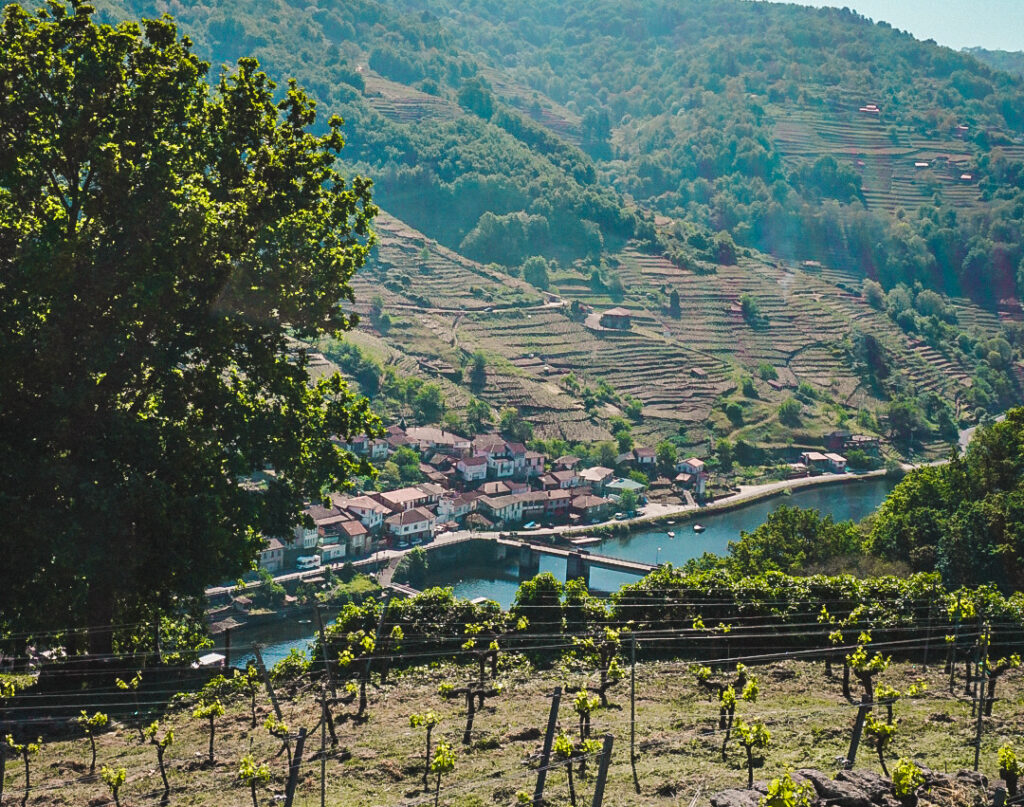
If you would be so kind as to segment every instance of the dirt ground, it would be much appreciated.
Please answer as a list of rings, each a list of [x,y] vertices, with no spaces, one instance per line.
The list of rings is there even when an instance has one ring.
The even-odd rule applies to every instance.
[[[538,670],[515,658],[502,661],[499,677],[503,690],[477,714],[470,745],[461,744],[465,720],[465,700],[444,700],[438,693],[439,684],[467,681],[476,668],[441,665],[402,672],[383,688],[370,687],[369,720],[356,722],[353,706],[336,706],[338,747],[326,749],[326,805],[409,805],[434,802],[434,779],[422,789],[425,732],[408,724],[411,713],[433,710],[443,719],[433,737],[450,743],[456,752],[456,770],[442,780],[439,803],[455,807],[514,804],[518,790],[532,792],[553,688],[559,684],[571,690],[562,700],[559,724],[569,734],[579,730],[571,693],[587,680],[585,671],[561,666]],[[698,691],[686,661],[638,663],[636,670],[636,743],[640,795],[635,794],[630,763],[630,675],[609,691],[610,707],[598,709],[592,718],[591,736],[613,735],[614,744],[604,805],[706,805],[709,795],[725,788],[746,786],[745,753],[733,738],[722,762],[717,704]],[[843,697],[839,680],[828,678],[821,662],[790,661],[750,668],[761,689],[756,703],[740,702],[736,717],[766,722],[772,741],[756,779],[768,779],[792,768],[812,767],[834,772],[847,751],[856,707]],[[172,804],[241,807],[252,803],[249,790],[237,780],[238,760],[248,751],[271,768],[272,780],[257,790],[258,805],[281,804],[286,772],[286,759],[261,722],[271,712],[268,700],[260,696],[260,726],[251,729],[247,698],[226,702],[227,714],[216,721],[215,766],[206,766],[207,722],[193,718],[190,709],[167,714],[162,725],[174,728],[174,742],[167,752]],[[904,755],[939,772],[951,772],[973,765],[976,722],[959,677],[955,695],[949,695],[943,668],[894,663],[878,680],[903,691],[913,682],[927,682],[925,696],[897,702],[898,728],[888,763]],[[81,736],[73,740],[47,742],[31,763],[30,805],[112,805],[108,787],[88,775],[89,741]],[[140,743],[138,732],[120,724],[97,738],[98,766],[125,767],[128,778],[120,793],[121,805],[158,805],[162,791],[154,747]],[[1016,739],[1024,753],[1024,683],[1019,672],[1012,671],[1000,679],[993,716],[982,721],[981,772],[997,781],[997,748]],[[301,683],[292,693],[284,686],[279,693],[285,721],[293,731],[314,729],[319,719],[318,684]],[[308,737],[295,804],[307,807],[320,804],[320,729]],[[25,792],[22,760],[7,758],[3,804],[20,803]],[[551,804],[569,803],[565,767],[550,770],[545,793]],[[588,764],[587,777],[574,776],[579,804],[590,804],[597,764]],[[880,771],[871,746],[864,743],[856,766]]]

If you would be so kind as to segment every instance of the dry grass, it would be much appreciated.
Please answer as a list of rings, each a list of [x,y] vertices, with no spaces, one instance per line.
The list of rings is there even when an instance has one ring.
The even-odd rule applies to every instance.
[[[424,734],[409,727],[409,714],[432,709],[444,718],[434,735],[457,748],[457,771],[442,783],[441,802],[452,807],[514,803],[516,790],[532,790],[551,689],[558,683],[576,689],[586,678],[578,671],[534,669],[523,662],[505,665],[501,677],[505,690],[478,714],[470,746],[461,745],[465,707],[436,694],[439,682],[464,680],[471,671],[448,667],[410,671],[388,686],[371,691],[368,722],[354,721],[351,707],[338,707],[338,747],[327,752],[327,805],[402,805],[433,801],[433,793],[421,791]],[[637,745],[641,795],[634,794],[629,759],[629,678],[611,691],[612,708],[598,710],[593,719],[593,735],[612,734],[615,742],[605,804],[686,805],[698,790],[704,795],[746,783],[742,749],[732,742],[725,763],[721,761],[716,705],[697,693],[685,662],[650,662],[637,665]],[[855,709],[842,697],[839,681],[827,679],[821,663],[791,661],[754,668],[762,692],[757,704],[741,703],[736,716],[766,721],[774,741],[758,779],[773,776],[790,766],[835,771],[835,758],[846,755]],[[171,804],[240,807],[251,803],[248,791],[236,781],[238,759],[251,748],[257,759],[270,763],[275,779],[258,794],[263,805],[284,789],[285,757],[275,757],[279,744],[261,727],[250,729],[246,702],[236,701],[217,723],[215,767],[204,765],[207,737],[205,723],[193,719],[188,711],[167,716],[166,723],[175,729],[175,742],[168,754],[172,787]],[[947,694],[942,669],[895,664],[882,680],[901,689],[922,678],[930,685],[926,697],[900,702],[895,709],[900,722],[894,750],[938,771],[952,771],[972,765],[974,727],[969,701]],[[98,805],[110,797],[102,783],[85,781],[88,741],[49,741],[33,764],[34,788],[28,804]],[[121,803],[135,805],[159,804],[160,784],[154,748],[140,744],[134,731],[121,727],[99,738],[99,764],[124,766],[129,772]],[[1009,675],[1000,684],[994,716],[984,721],[982,771],[996,778],[996,748],[1019,737],[1024,729],[1024,687],[1019,676]],[[285,721],[293,728],[313,729],[318,719],[314,685],[282,693]],[[319,733],[307,744],[296,805],[319,805]],[[22,766],[8,761],[4,804],[21,800]],[[550,773],[547,793],[557,804],[568,797],[563,768]],[[570,697],[563,699],[560,726],[569,733],[577,727]],[[870,748],[862,745],[859,766],[879,770]],[[589,804],[594,767],[578,787]],[[261,703],[261,722],[270,705]]]

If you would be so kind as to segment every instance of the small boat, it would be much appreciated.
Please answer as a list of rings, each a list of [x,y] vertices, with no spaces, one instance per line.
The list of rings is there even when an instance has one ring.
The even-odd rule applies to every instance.
[[[669,520],[665,523],[669,526],[673,526],[675,522],[673,521],[675,520]]]
[[[666,533],[669,538],[674,538],[676,534],[675,533],[674,531],[669,531]]]
[[[700,524],[695,524],[693,527],[694,532],[699,533],[704,532],[706,528],[704,525]]]

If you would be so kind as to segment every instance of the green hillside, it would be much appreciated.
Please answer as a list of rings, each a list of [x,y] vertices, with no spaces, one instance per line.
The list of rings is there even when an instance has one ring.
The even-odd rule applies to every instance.
[[[101,0],[108,19],[171,13],[214,65],[252,52],[275,79],[294,76],[318,98],[322,110],[345,116],[349,167],[375,178],[375,200],[388,212],[377,260],[357,284],[359,304],[368,316],[359,345],[413,377],[435,376],[451,409],[458,410],[473,397],[523,410],[544,436],[591,440],[610,435],[613,417],[630,413],[638,433],[679,434],[696,444],[711,424],[717,434],[774,446],[809,439],[859,413],[865,428],[886,429],[871,416],[893,402],[912,401],[938,451],[941,421],[972,419],[1020,400],[1022,237],[1024,210],[1024,82],[962,53],[921,41],[845,10],[740,2],[517,3],[504,6],[467,0],[213,2],[201,5],[143,0]],[[587,327],[581,306],[629,308],[635,319],[629,334],[610,334]],[[486,383],[468,384],[459,372],[475,352],[487,358]],[[799,389],[801,413],[786,426],[778,421],[777,407]],[[864,277],[879,281],[886,296],[861,287]],[[399,400],[379,408],[409,415]],[[753,300],[758,313],[747,317],[743,299]],[[783,389],[765,384],[773,372]]]
[[[965,48],[965,51],[982,63],[994,69],[1003,71],[1019,77],[1024,76],[1024,52],[1020,51],[990,50],[979,47]]]

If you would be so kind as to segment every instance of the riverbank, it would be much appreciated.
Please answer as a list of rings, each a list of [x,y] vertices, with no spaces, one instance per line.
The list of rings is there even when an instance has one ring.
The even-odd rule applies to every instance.
[[[702,515],[721,513],[800,489],[809,487],[848,484],[884,478],[887,473],[883,468],[878,470],[856,474],[829,474],[748,486],[740,486],[738,492],[703,505],[670,505],[654,502],[644,506],[636,517],[619,520],[614,519],[583,527],[559,527],[514,533],[519,537],[548,536],[570,537],[588,534],[624,531],[632,532],[661,525],[670,520],[688,522]]]

